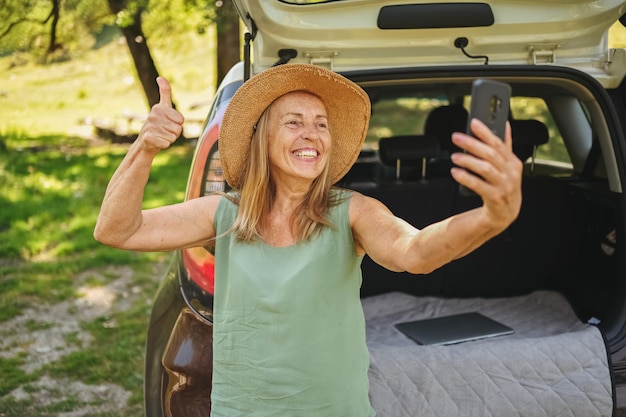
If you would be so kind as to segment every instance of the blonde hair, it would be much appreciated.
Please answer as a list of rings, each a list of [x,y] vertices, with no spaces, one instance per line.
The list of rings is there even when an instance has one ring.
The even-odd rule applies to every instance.
[[[276,189],[270,172],[269,151],[269,140],[268,121],[272,106],[271,103],[262,114],[257,124],[251,139],[249,159],[242,174],[241,189],[232,199],[239,207],[236,219],[231,230],[239,241],[252,242],[258,241],[261,237],[259,229],[264,219],[268,216],[274,202]],[[309,191],[297,209],[290,225],[297,244],[306,241],[319,234],[324,227],[332,227],[327,215],[330,207],[337,203],[331,196],[330,164],[328,161],[322,173],[313,182]]]

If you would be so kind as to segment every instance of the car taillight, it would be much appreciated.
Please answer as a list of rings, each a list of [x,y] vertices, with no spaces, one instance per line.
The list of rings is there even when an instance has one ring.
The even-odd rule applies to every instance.
[[[211,155],[209,159],[207,168],[206,173],[204,191],[204,195],[216,192],[222,192],[226,190],[226,184],[224,176],[220,157],[219,150],[215,150]]]

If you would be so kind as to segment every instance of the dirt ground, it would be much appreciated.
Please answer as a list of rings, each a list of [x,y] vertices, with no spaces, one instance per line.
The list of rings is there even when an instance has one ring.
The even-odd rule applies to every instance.
[[[78,297],[56,304],[35,304],[31,308],[24,310],[23,314],[3,323],[0,332],[0,357],[9,359],[19,357],[25,359],[23,370],[30,374],[72,352],[89,346],[92,338],[90,334],[81,328],[81,323],[127,309],[141,297],[145,297],[133,282],[133,269],[129,267],[110,266],[100,271],[86,271],[75,278],[78,286]],[[116,415],[124,409],[131,394],[120,386],[113,384],[90,385],[77,381],[65,379],[55,379],[43,375],[38,381],[16,389],[8,395],[19,401],[23,401],[43,407],[65,401],[69,401],[90,404],[77,411],[58,413],[57,417],[84,417],[102,413]],[[89,286],[85,284],[88,280],[93,282],[94,278],[99,281],[111,283],[101,286]],[[65,341],[71,336],[74,342],[69,344]],[[104,323],[113,327],[116,323]],[[0,416],[4,416],[3,410],[0,410]],[[146,298],[146,304],[152,302]],[[116,277],[112,282],[110,277]]]

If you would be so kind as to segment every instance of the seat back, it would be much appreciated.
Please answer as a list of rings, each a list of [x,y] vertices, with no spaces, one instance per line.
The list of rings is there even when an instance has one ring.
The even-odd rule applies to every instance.
[[[424,128],[424,134],[435,137],[439,143],[440,149],[449,155],[459,149],[452,144],[451,136],[453,132],[464,132],[467,126],[468,114],[467,110],[461,105],[451,105],[441,106],[432,110],[427,117]]]
[[[461,150],[453,144],[451,137],[453,132],[464,132],[467,126],[468,114],[467,110],[461,105],[447,105],[433,109],[427,117],[424,128],[425,134],[436,138],[440,147],[440,155],[431,162],[430,167],[431,176],[440,177],[450,177],[450,170],[453,165],[451,161],[451,154]]]
[[[517,157],[525,163],[531,157],[531,173],[533,168],[537,147],[549,142],[549,132],[547,126],[538,120],[529,119],[527,120],[511,120],[511,124],[513,144],[513,150]]]
[[[440,151],[439,143],[434,137],[426,135],[407,135],[382,138],[379,142],[379,156],[382,162],[387,166],[395,167],[395,178],[398,182],[401,178],[402,167],[421,167],[421,172],[419,176],[422,180],[426,178],[426,170],[428,159],[438,156]]]

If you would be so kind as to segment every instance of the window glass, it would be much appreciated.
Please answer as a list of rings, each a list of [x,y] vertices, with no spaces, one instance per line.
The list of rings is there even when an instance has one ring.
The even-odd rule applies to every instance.
[[[571,160],[568,153],[561,135],[543,99],[532,97],[513,97],[511,100],[511,114],[513,119],[523,119],[521,120],[534,119],[540,121],[547,126],[550,140],[545,144],[538,147],[537,151],[536,158],[545,160],[571,164]]]
[[[511,118],[515,120],[528,120],[532,119],[540,121],[547,127],[549,134],[549,140],[546,144],[538,146],[536,154],[536,159],[561,163],[571,165],[571,160],[566,148],[561,134],[544,100],[536,97],[524,97],[517,96],[511,97],[510,106]],[[471,100],[471,96],[466,96],[464,102],[465,107],[469,108]]]
[[[397,95],[390,93],[379,95],[373,94],[372,111],[369,130],[366,138],[365,149],[377,149],[380,139],[393,136],[410,135],[423,135],[426,121],[430,113],[436,108],[458,103],[467,109],[470,108],[471,96],[465,95],[453,97],[440,90],[434,90],[429,93],[413,91],[413,95],[401,92]],[[548,142],[536,148],[534,162],[546,164],[558,170],[561,174],[572,171],[572,162],[561,133],[545,101],[538,97],[514,96],[511,100],[511,118],[515,120],[536,120],[544,124],[548,131],[549,138]]]
[[[419,97],[387,97],[378,100],[372,104],[372,113],[369,130],[366,139],[366,146],[376,147],[379,140],[385,137],[405,135],[419,135],[423,134],[425,121],[431,110],[437,107],[449,104],[447,99],[443,99]]]

